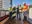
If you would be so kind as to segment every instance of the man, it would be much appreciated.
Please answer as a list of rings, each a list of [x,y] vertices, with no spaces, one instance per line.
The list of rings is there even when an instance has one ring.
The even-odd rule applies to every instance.
[[[19,19],[19,7],[17,7],[17,19]]]
[[[19,20],[21,20],[21,17],[20,15],[21,11],[20,13],[21,9],[21,5],[20,4],[19,13]]]
[[[28,9],[28,4],[27,6],[25,2],[24,4],[23,10],[24,12],[24,20],[27,20],[27,16],[25,16],[25,13],[28,13],[26,12]]]
[[[10,7],[9,9],[10,13],[9,19],[11,20],[12,14],[12,10],[14,10]]]
[[[21,18],[21,24],[23,24],[24,17],[24,13],[23,8],[22,6],[21,9],[19,10],[21,10],[20,14]]]
[[[12,19],[15,19],[16,15],[16,11],[15,13],[16,7],[14,7],[13,10],[12,15]]]

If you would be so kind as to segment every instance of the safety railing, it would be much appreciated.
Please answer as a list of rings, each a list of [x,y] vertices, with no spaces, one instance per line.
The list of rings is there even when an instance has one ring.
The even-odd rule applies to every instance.
[[[9,18],[8,14],[9,16],[9,11],[7,10],[0,10],[0,21],[1,21],[7,18],[8,16]]]

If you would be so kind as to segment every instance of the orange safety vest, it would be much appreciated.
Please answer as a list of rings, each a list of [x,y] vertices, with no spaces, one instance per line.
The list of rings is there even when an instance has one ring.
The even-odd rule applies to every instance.
[[[29,8],[28,7],[27,5],[23,7],[23,11],[25,11]]]

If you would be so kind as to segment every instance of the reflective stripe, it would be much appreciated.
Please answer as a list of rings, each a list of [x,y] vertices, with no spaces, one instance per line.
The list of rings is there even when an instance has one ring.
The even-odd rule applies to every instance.
[[[15,12],[12,16],[12,17],[16,16],[16,14]]]
[[[12,8],[8,8],[9,11],[12,11],[14,9]]]

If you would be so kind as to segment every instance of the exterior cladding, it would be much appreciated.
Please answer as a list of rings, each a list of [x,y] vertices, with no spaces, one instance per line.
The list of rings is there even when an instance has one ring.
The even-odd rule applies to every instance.
[[[10,6],[10,1],[8,0],[3,0],[2,3],[3,1],[2,5],[2,9],[3,7],[5,10],[9,10],[8,9]]]
[[[8,10],[9,6],[10,8],[10,4],[9,0],[0,0],[0,14],[1,12],[1,10]],[[0,16],[0,21],[1,21],[8,17],[7,15],[1,17]],[[4,14],[4,13],[3,12],[3,14]],[[1,16],[1,14],[0,15]]]

